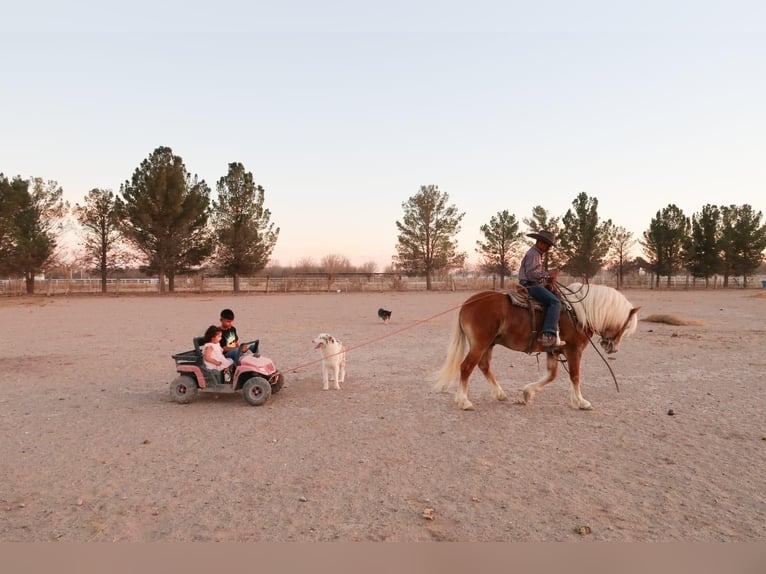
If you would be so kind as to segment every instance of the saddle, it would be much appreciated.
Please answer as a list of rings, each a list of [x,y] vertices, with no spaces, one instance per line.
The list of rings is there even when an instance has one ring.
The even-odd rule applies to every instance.
[[[533,298],[525,287],[521,285],[516,285],[516,291],[512,291],[507,294],[512,304],[520,307],[529,309],[533,318],[535,310],[544,310],[543,304]]]

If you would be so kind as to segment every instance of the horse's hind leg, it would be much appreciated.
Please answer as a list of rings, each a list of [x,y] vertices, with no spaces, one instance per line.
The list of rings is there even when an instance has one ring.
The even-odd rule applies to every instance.
[[[558,368],[558,360],[557,355],[550,353],[546,353],[546,373],[538,381],[529,384],[523,387],[523,403],[528,404],[537,393],[542,390],[543,387],[555,379]]]
[[[481,371],[489,382],[492,388],[492,397],[501,402],[507,400],[507,396],[504,390],[500,386],[497,381],[494,374],[491,369],[491,360],[493,349],[491,345],[481,358],[478,364]]]
[[[472,347],[462,362],[460,368],[460,381],[454,399],[456,404],[463,410],[474,410],[473,405],[467,397],[468,380],[472,372],[479,361],[480,352]]]

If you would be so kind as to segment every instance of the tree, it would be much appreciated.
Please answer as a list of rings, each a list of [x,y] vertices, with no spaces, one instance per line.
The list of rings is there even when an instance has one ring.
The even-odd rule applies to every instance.
[[[719,207],[708,204],[703,207],[701,212],[694,214],[691,219],[691,231],[687,244],[684,249],[686,267],[694,277],[704,278],[706,287],[708,287],[710,277],[723,271],[724,267],[723,260],[721,256],[721,213]]]
[[[107,293],[107,277],[126,264],[127,254],[121,249],[120,216],[115,196],[112,191],[94,188],[88,192],[83,205],[75,204],[74,214],[84,229],[84,263],[97,270],[101,280],[101,293]]]
[[[549,212],[540,205],[532,207],[532,218],[523,218],[523,222],[527,227],[529,233],[545,230],[552,232],[557,238],[561,232],[560,223],[560,218],[550,216]],[[545,269],[561,267],[563,262],[562,258],[558,251],[554,249],[547,252],[544,257],[544,263]]]
[[[559,235],[558,250],[566,262],[562,268],[576,276],[583,275],[587,278],[593,277],[603,267],[605,259],[611,247],[614,230],[614,226],[611,220],[600,222],[598,214],[598,199],[588,197],[587,193],[581,192],[572,203],[572,207],[566,213],[562,219],[563,229]]]
[[[122,198],[117,198],[118,211],[121,217],[123,234],[145,257],[145,270],[158,273],[161,293],[165,291],[165,278],[168,278],[168,290],[173,293],[175,275],[183,272],[198,264],[212,252],[213,246],[211,234],[207,226],[210,202],[209,195],[210,191],[205,182],[189,175],[180,157],[174,155],[169,147],[159,147],[135,170],[131,181],[126,181],[121,187]]]
[[[511,257],[518,254],[518,248],[522,235],[519,231],[519,224],[515,216],[504,210],[492,216],[489,223],[481,226],[480,230],[484,237],[484,241],[476,241],[477,247],[476,251],[482,255],[484,270],[500,274],[500,289],[504,288],[505,277],[511,274]]]
[[[3,225],[0,234],[4,240],[2,268],[9,273],[21,275],[25,280],[27,294],[34,294],[36,274],[44,270],[53,259],[57,243],[57,236],[62,227],[62,220],[68,209],[68,204],[62,200],[63,191],[56,181],[50,180],[46,182],[39,178],[24,180],[17,176],[11,183],[0,174],[0,221]]]
[[[656,217],[651,220],[649,229],[643,232],[643,241],[640,242],[648,259],[651,269],[655,274],[655,285],[659,286],[659,276],[667,276],[667,285],[670,286],[671,278],[673,274],[682,269],[685,258],[684,246],[688,244],[688,239],[690,223],[688,219],[676,205],[671,204],[656,213]]]
[[[352,271],[352,266],[350,261],[347,257],[340,254],[336,254],[329,254],[323,257],[320,262],[320,266],[323,270],[323,272],[328,274],[347,273]]]
[[[743,287],[747,287],[747,280],[760,266],[764,259],[764,251],[766,247],[766,226],[761,223],[762,213],[754,211],[750,205],[746,204],[740,206],[732,205],[722,208],[722,239],[721,243],[724,262],[724,286],[728,286],[729,275],[741,275],[743,279]]]
[[[375,261],[370,260],[370,261],[365,262],[358,267],[359,272],[372,274],[377,272],[378,266]]]
[[[225,274],[233,276],[233,291],[238,293],[240,286],[240,277],[250,275],[265,268],[276,244],[280,230],[270,221],[271,215],[270,211],[264,208],[265,191],[263,187],[255,184],[252,172],[246,172],[242,163],[230,163],[228,174],[217,181],[218,200],[213,202],[213,224],[217,238],[216,259],[221,269]]]
[[[459,213],[454,205],[447,205],[450,196],[445,192],[441,192],[435,184],[420,187],[420,191],[402,204],[404,216],[402,221],[395,221],[399,231],[394,262],[407,273],[424,273],[426,277],[426,289],[431,290],[433,272],[462,267],[466,253],[457,252],[457,243],[455,236],[460,230],[460,222],[466,213]]]
[[[630,251],[637,241],[633,238],[633,234],[622,227],[618,226],[613,228],[612,242],[609,253],[607,255],[607,259],[616,273],[617,277],[617,285],[618,289],[623,288],[624,274],[628,267],[629,257]]]
[[[319,272],[319,268],[317,264],[312,257],[302,257],[297,263],[294,267],[294,272],[304,273],[308,273]]]
[[[17,177],[10,181],[0,172],[0,273],[12,272],[13,257],[16,252],[19,232],[16,220],[20,212],[25,199],[28,195],[28,182]]]

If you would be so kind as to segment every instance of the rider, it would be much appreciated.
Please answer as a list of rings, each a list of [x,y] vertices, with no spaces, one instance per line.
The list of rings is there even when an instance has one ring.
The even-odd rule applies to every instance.
[[[544,305],[545,311],[542,332],[541,342],[548,350],[566,344],[558,339],[558,324],[561,308],[561,303],[558,297],[545,286],[552,284],[557,278],[559,271],[556,269],[546,272],[543,263],[543,257],[555,243],[554,234],[548,231],[542,230],[538,232],[527,233],[527,236],[536,240],[536,244],[528,250],[521,262],[519,273],[519,283],[526,288],[532,297]]]

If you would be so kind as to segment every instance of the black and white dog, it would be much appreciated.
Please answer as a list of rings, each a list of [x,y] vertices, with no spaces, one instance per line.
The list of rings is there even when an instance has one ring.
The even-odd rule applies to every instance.
[[[390,320],[392,312],[388,310],[381,308],[378,309],[378,314],[379,318],[383,320],[384,323]]]

